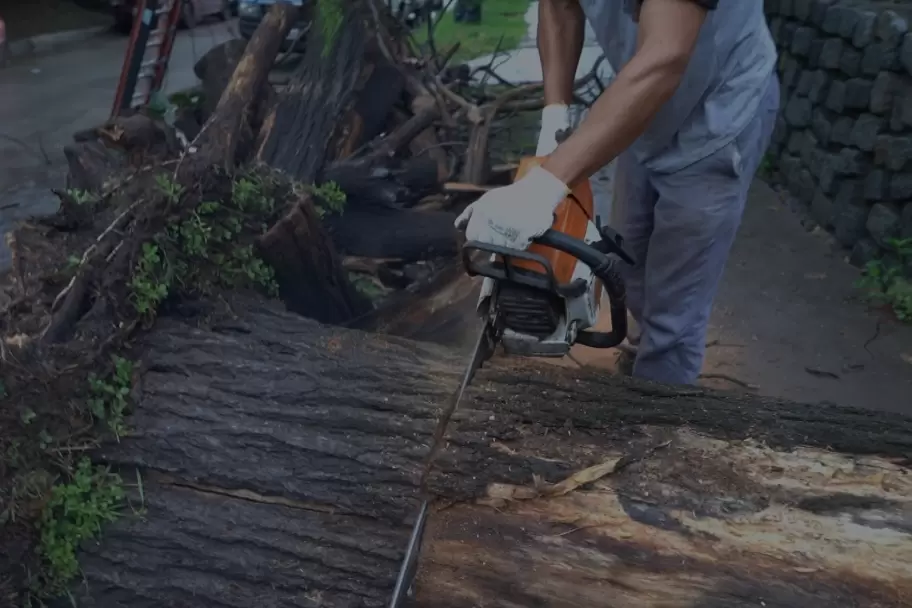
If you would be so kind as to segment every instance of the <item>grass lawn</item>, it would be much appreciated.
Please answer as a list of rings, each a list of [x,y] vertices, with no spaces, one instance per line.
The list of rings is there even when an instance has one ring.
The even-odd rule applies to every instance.
[[[527,33],[527,25],[523,17],[530,6],[530,0],[482,0],[482,21],[478,24],[455,23],[452,10],[446,13],[434,31],[434,42],[441,53],[457,42],[461,44],[454,58],[454,63],[468,60],[494,52],[495,49],[510,50],[517,46]],[[420,44],[427,41],[426,30],[424,26],[415,29],[415,37]]]

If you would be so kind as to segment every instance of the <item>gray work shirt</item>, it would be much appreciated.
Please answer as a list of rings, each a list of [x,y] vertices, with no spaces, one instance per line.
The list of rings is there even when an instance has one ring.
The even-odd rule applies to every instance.
[[[678,90],[659,112],[646,131],[632,147],[632,151],[646,167],[658,172],[675,172],[707,157],[730,143],[754,117],[776,64],[776,50],[763,13],[763,0],[722,0],[717,8],[708,12],[692,57]],[[579,0],[584,11],[608,60],[616,72],[620,72],[633,55],[636,47],[637,27],[634,17],[638,0]]]

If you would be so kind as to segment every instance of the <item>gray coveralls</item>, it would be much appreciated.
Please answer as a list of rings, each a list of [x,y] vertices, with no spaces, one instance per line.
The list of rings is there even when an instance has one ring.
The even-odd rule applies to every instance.
[[[744,208],[748,189],[769,143],[779,104],[778,80],[775,74],[776,50],[764,17],[762,0],[720,0],[719,7],[709,12],[682,84],[637,142],[616,161],[615,202],[625,208],[625,219],[621,232],[639,263],[626,273],[629,310],[642,330],[633,375],[671,384],[695,384],[702,366],[710,311]],[[632,11],[638,0],[579,0],[611,66],[619,73],[635,51],[637,30]]]

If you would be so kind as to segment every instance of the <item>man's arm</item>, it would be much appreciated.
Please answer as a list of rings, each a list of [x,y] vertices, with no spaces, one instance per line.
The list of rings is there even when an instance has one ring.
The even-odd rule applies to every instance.
[[[654,116],[672,96],[683,78],[708,10],[715,7],[717,0],[643,0],[639,18],[637,51],[595,103],[582,124],[564,143],[560,145],[542,166],[565,184],[571,184],[590,175],[607,164],[628,147],[645,131]]]
[[[546,106],[557,104],[569,105],[572,100],[573,85],[584,41],[585,18],[578,0],[541,0],[539,4],[538,45],[543,74],[544,90],[544,99]]]

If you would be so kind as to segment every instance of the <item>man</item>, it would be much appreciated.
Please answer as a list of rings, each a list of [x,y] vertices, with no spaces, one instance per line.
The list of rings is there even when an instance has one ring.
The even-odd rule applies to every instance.
[[[580,181],[618,157],[615,199],[627,209],[623,235],[639,263],[626,271],[628,306],[641,331],[633,372],[635,376],[673,384],[693,384],[700,374],[710,309],[743,211],[749,185],[768,144],[779,103],[775,48],[764,18],[761,0],[540,0],[538,42],[543,71],[545,104],[538,153],[549,158],[517,183],[486,193],[460,216],[456,226],[466,227],[466,239],[522,249],[551,226],[554,209],[569,191],[567,185]],[[569,125],[567,111],[588,18],[607,58],[618,73],[573,134],[558,146],[556,133]]]

